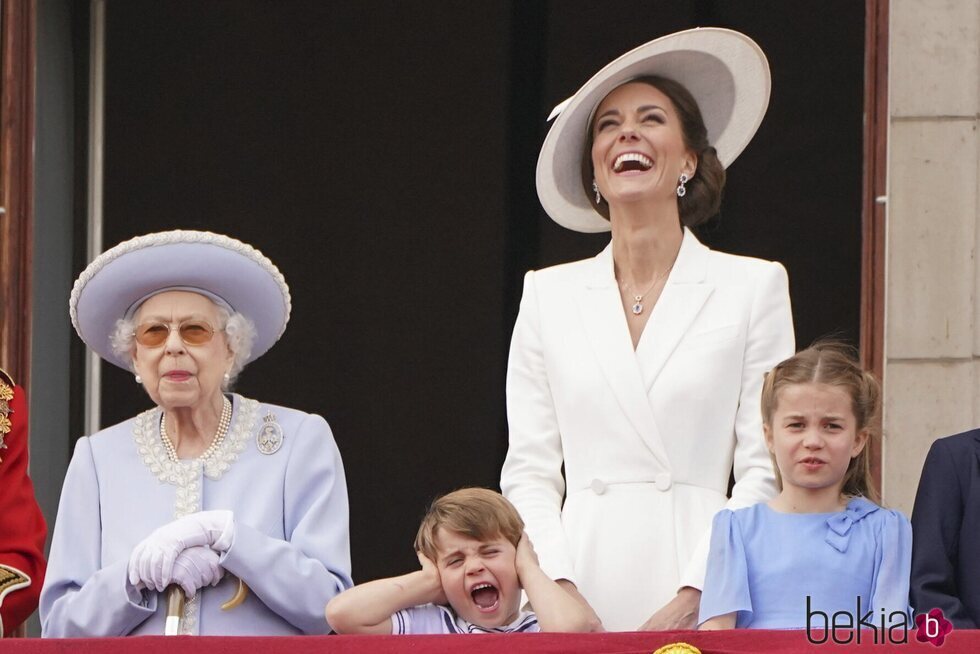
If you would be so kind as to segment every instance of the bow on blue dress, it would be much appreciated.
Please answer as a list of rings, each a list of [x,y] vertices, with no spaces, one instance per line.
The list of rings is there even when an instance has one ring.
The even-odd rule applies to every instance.
[[[828,528],[824,541],[841,553],[847,552],[851,530],[854,524],[878,510],[879,506],[862,497],[856,497],[851,500],[844,511],[835,514],[827,520]]]

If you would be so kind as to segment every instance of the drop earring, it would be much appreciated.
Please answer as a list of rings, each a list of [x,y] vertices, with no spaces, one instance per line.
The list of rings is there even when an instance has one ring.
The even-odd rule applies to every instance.
[[[679,183],[676,190],[677,197],[684,197],[686,194],[686,189],[685,184],[690,178],[684,173],[682,173],[679,178]]]
[[[597,183],[595,179],[593,179],[592,188],[595,194],[595,202],[597,205],[602,203],[602,197],[599,190]]]

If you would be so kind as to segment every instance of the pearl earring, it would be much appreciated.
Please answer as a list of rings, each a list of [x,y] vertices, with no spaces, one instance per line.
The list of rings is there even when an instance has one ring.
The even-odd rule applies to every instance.
[[[230,382],[231,378],[230,379],[230,375],[227,371],[223,376],[223,379],[226,384]]]
[[[136,373],[135,378],[135,382],[138,384],[142,384],[143,381],[140,375]]]

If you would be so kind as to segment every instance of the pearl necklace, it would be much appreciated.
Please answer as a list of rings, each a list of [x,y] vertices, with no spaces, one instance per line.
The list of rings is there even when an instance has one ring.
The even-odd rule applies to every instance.
[[[232,412],[232,404],[227,397],[223,397],[223,407],[217,430],[211,444],[198,458],[200,460],[205,460],[211,457],[224,440],[227,434],[230,424]],[[174,462],[179,462],[176,450],[172,442],[167,433],[166,424],[165,413],[161,415],[160,428],[160,432],[161,440],[166,451],[169,459]]]

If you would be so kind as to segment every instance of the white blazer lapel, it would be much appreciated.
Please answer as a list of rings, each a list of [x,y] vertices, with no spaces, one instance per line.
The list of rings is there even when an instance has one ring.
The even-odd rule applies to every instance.
[[[706,283],[707,261],[710,250],[699,242],[686,227],[683,240],[672,271],[646,325],[637,350],[637,357],[642,357],[647,390],[653,385],[667,361],[714,290],[714,286]]]
[[[634,352],[614,275],[611,248],[611,244],[593,260],[593,267],[586,281],[586,286],[579,295],[579,303],[586,334],[598,360],[600,368],[627,418],[641,438],[665,469],[670,470],[666,451],[653,415],[643,378]]]

